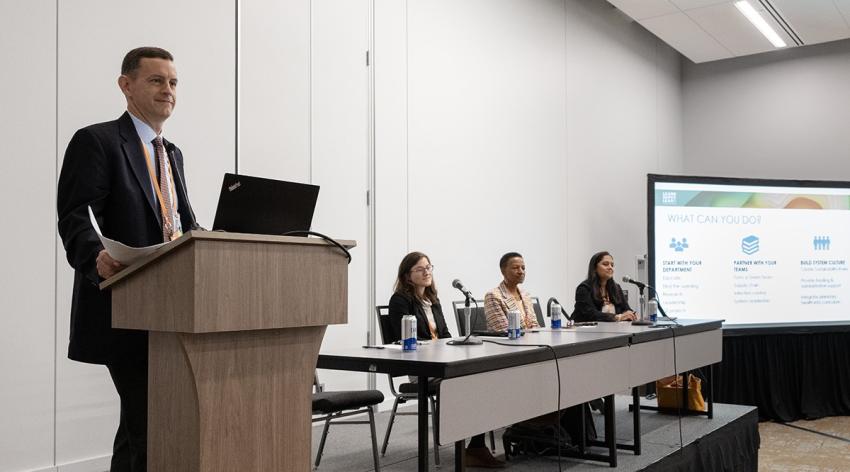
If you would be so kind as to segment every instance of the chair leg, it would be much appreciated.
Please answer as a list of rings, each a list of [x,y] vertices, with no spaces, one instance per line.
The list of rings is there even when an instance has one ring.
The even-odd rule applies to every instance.
[[[432,429],[435,463],[436,467],[440,465],[440,459],[438,442],[439,422],[435,399],[433,397],[429,397],[430,406],[431,406]]]
[[[390,435],[394,422],[397,411],[399,400],[397,396],[394,402],[391,413],[385,434],[383,444],[381,450],[381,455],[384,456],[387,448]]]
[[[495,439],[495,435],[494,431],[491,430],[489,434],[490,438],[491,449],[494,454],[496,451]]]
[[[314,467],[318,469],[320,462],[328,433],[332,415],[328,415],[326,419],[319,445],[317,455],[315,461]]]
[[[380,472],[380,466],[378,454],[378,450],[375,425],[374,414],[372,407],[368,407],[368,411],[370,427],[371,438],[373,457],[374,464],[375,468],[375,472]]]

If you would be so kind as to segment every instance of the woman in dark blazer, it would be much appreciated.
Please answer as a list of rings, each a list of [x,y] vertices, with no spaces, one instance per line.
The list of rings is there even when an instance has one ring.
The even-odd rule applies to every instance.
[[[635,312],[630,308],[621,287],[614,280],[614,262],[612,256],[606,250],[593,255],[589,262],[587,277],[576,289],[575,302],[575,309],[572,316],[573,321],[579,322],[600,321],[606,322],[621,321],[629,321],[637,319]]]
[[[412,252],[403,259],[399,266],[398,275],[395,286],[395,292],[392,296],[389,303],[389,321],[393,338],[400,339],[402,318],[406,314],[414,315],[417,321],[417,340],[429,340],[452,337],[446,324],[433,279],[433,268],[427,255],[420,252]]]
[[[394,291],[389,303],[389,325],[394,338],[400,339],[402,318],[404,315],[411,314],[415,316],[417,321],[417,340],[432,340],[451,337],[444,318],[433,277],[433,267],[428,256],[420,252],[411,252],[403,258],[399,266]],[[502,468],[505,464],[492,456],[490,450],[486,447],[484,433],[472,437],[466,450],[466,464],[470,466],[490,468]]]

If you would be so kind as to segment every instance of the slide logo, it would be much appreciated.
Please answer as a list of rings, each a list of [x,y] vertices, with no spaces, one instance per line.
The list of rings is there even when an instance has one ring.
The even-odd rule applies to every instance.
[[[671,238],[671,242],[668,246],[676,252],[682,252],[689,247],[687,240],[687,238],[682,238],[681,240],[677,240],[675,237]]]
[[[742,239],[742,250],[744,254],[751,255],[757,253],[759,250],[759,238],[754,235],[750,235]]]
[[[830,248],[831,240],[829,236],[814,236],[813,242],[814,250],[829,250]]]

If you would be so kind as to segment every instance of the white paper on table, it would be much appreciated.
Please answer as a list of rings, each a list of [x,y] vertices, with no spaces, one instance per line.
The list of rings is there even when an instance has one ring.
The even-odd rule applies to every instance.
[[[146,247],[137,248],[131,247],[117,241],[105,237],[102,234],[98,224],[93,214],[91,207],[88,208],[91,223],[95,230],[101,242],[109,255],[121,264],[128,266],[149,255],[161,247],[170,243],[166,242]]]

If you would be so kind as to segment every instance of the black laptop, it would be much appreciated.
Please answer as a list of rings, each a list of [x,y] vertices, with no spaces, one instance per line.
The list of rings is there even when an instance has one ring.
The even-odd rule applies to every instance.
[[[213,226],[213,230],[221,230],[230,232],[279,235],[293,231],[302,231],[310,229],[320,186],[226,173],[224,177]]]

